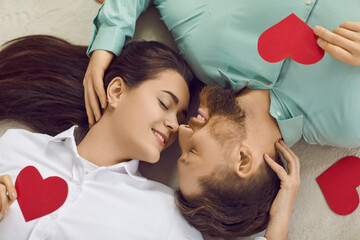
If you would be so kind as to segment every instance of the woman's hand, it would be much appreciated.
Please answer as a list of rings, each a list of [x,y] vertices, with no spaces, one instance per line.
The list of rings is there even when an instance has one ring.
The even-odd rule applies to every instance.
[[[0,222],[7,214],[7,212],[11,204],[16,200],[17,196],[16,190],[14,186],[10,176],[8,175],[2,175],[4,176],[0,176]]]
[[[360,66],[360,22],[344,22],[339,27],[334,29],[332,32],[320,26],[314,26],[314,33],[319,37],[317,41],[318,45],[332,56],[337,59],[346,63],[353,66]]]
[[[95,123],[101,119],[101,113],[99,105],[99,100],[103,109],[107,107],[107,101],[104,86],[103,80],[104,74],[114,56],[114,54],[108,51],[102,50],[96,50],[92,53],[88,67],[83,80],[84,89],[85,105],[88,118],[89,126],[92,127]]]
[[[300,185],[300,164],[299,159],[289,147],[281,140],[275,143],[275,147],[282,155],[287,162],[288,174],[283,167],[278,164],[268,156],[265,154],[265,160],[270,167],[275,171],[279,178],[281,182],[280,189],[274,201],[270,210],[270,220],[268,226],[266,230],[265,237],[269,240],[277,240],[286,239],[292,208],[296,195]]]

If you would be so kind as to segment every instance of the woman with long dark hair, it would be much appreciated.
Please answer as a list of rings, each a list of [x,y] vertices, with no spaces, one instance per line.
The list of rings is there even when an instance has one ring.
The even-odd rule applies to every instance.
[[[163,44],[156,42],[134,42],[127,44],[120,56],[114,59],[104,77],[104,84],[107,91],[108,106],[99,122],[89,129],[83,98],[82,76],[84,75],[88,62],[86,47],[76,46],[60,39],[48,36],[30,36],[10,41],[0,52],[0,119],[13,119],[26,124],[39,133],[34,133],[23,130],[8,130],[0,139],[0,195],[1,207],[0,239],[167,239],[202,239],[201,234],[187,224],[177,211],[171,189],[159,183],[143,178],[138,172],[138,161],[157,162],[162,150],[173,143],[180,122],[185,119],[189,101],[189,92],[187,84],[192,78],[192,73],[182,58]],[[56,186],[48,188],[46,192],[36,184],[29,184],[41,176],[45,181],[49,177],[54,177],[62,183],[62,187]],[[16,179],[15,188],[12,182]]]
[[[153,42],[133,42],[126,45],[119,57],[114,58],[104,77],[104,83],[108,105],[99,121],[90,130],[85,109],[82,81],[88,62],[85,47],[72,45],[63,40],[48,36],[29,36],[10,41],[0,52],[0,119],[12,119],[23,123],[39,133],[33,133],[23,130],[8,130],[0,139],[0,221],[0,239],[202,239],[201,235],[182,218],[176,208],[173,191],[164,185],[144,178],[138,172],[138,160],[152,163],[157,162],[161,151],[174,141],[179,125],[185,118],[189,99],[188,83],[193,75],[184,60],[176,53],[161,43]],[[293,200],[292,196],[280,191],[272,206],[270,221],[267,231],[269,239],[280,239],[286,237],[288,220]],[[288,177],[284,169],[273,161],[267,162],[275,171],[284,185],[297,189],[291,185],[299,174],[295,158],[290,156],[291,150],[282,150],[286,160],[291,162],[292,176]],[[253,228],[252,216],[247,216],[248,221],[234,228],[232,235],[236,236],[237,232]],[[43,179],[55,179],[59,185],[48,187],[46,191],[41,187]],[[180,210],[189,213],[186,217],[192,218],[192,210],[185,209],[179,204]],[[200,229],[208,223],[200,220],[196,227]],[[183,136],[180,143],[191,143]],[[267,223],[261,221],[261,228]],[[217,213],[215,208],[210,213]]]

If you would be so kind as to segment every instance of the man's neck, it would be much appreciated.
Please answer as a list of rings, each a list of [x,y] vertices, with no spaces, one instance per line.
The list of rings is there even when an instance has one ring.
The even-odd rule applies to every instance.
[[[270,106],[271,102],[269,90],[265,90],[259,89],[254,90],[246,88],[239,93],[237,97],[237,101],[244,106],[247,116],[247,127],[255,134],[252,134],[254,143],[259,143],[264,142],[264,146],[268,146],[269,142],[274,143],[282,137],[281,133],[276,120],[270,114]]]
[[[269,90],[263,89],[254,89],[244,88],[237,96],[237,100],[242,103],[247,105],[248,110],[255,113],[256,113],[256,115],[262,114],[272,116],[269,114],[270,108],[270,102],[271,104],[270,94]]]

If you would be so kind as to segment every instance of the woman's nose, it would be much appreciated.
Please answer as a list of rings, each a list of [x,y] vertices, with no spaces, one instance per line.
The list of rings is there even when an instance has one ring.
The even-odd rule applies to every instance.
[[[172,132],[177,132],[179,128],[179,125],[176,119],[175,121],[173,120],[166,120],[165,122],[165,126]]]

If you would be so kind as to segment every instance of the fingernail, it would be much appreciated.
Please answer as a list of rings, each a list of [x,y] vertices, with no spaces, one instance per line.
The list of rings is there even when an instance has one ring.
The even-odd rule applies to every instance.
[[[265,154],[265,158],[270,159],[269,155],[267,154]]]
[[[4,210],[3,212],[3,216],[6,216],[8,212],[6,211],[8,210]]]
[[[318,38],[317,41],[318,45],[322,45],[324,41],[320,38]]]
[[[13,200],[17,198],[17,196],[15,192],[14,192],[10,194],[12,195],[11,196]]]
[[[284,145],[284,141],[281,139],[280,138],[279,143],[282,145]]]
[[[321,28],[321,27],[317,25],[317,26],[314,27],[314,31],[315,33],[319,33],[319,32]]]

